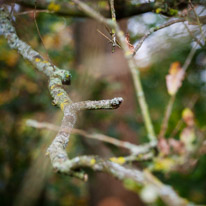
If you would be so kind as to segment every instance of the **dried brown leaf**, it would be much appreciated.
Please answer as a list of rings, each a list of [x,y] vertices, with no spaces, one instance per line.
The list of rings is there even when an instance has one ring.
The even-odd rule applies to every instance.
[[[171,96],[175,95],[179,88],[181,87],[185,72],[181,67],[179,62],[176,62],[172,63],[169,70],[169,74],[166,77],[166,83],[168,92]]]

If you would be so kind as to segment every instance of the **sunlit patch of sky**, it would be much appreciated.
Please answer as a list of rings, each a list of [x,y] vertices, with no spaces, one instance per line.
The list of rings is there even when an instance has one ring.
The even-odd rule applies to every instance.
[[[146,25],[139,21],[139,22],[132,18],[128,21],[128,30],[133,34],[143,34],[148,30]]]
[[[142,17],[143,21],[147,24],[154,24],[155,23],[157,19],[155,14],[151,13],[146,13],[142,15]]]
[[[135,57],[137,61],[137,64],[141,67],[146,67],[150,64],[153,59],[152,60],[152,55],[155,51],[163,49],[167,49],[170,48],[171,44],[168,40],[169,37],[176,38],[181,38],[183,34],[187,36],[184,31],[184,25],[181,23],[177,23],[167,28],[159,30],[160,31],[155,32],[145,40],[141,47],[138,51]],[[147,15],[143,15],[143,18],[138,23],[137,25],[136,20],[129,20],[128,29],[130,31],[134,34],[139,35],[144,35],[147,30],[148,32],[149,28],[144,24],[154,24],[156,20],[155,14],[151,14]],[[135,47],[138,43],[138,41],[137,40],[134,44]]]

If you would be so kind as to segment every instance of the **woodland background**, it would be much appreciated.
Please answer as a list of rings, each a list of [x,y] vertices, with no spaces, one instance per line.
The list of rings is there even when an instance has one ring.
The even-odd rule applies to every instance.
[[[86,183],[71,177],[56,174],[52,171],[49,159],[45,156],[46,150],[56,133],[48,130],[39,130],[26,125],[26,119],[34,119],[41,122],[49,122],[60,126],[62,115],[59,109],[52,105],[52,100],[48,91],[47,78],[37,71],[14,50],[10,49],[5,39],[0,35],[0,163],[0,205],[18,205],[71,206],[75,205],[82,206],[90,205],[107,206],[145,205],[138,196],[141,192],[141,187],[128,180],[122,183],[107,174],[93,172],[88,169],[89,179]],[[120,96],[124,98],[124,102],[119,109],[112,111],[87,111],[80,114],[76,127],[84,130],[90,133],[97,132],[137,144],[147,141],[145,130],[137,100],[135,96],[132,79],[121,49],[116,48],[114,54],[107,39],[98,33],[97,29],[109,36],[104,26],[89,18],[74,18],[46,13],[38,13],[36,18],[47,52],[43,46],[33,19],[33,13],[13,16],[13,22],[20,38],[26,42],[42,55],[46,57],[48,53],[54,64],[63,69],[68,69],[72,74],[72,85],[66,88],[72,99],[76,101],[106,99]],[[135,57],[141,73],[142,82],[155,130],[158,134],[169,97],[166,86],[165,79],[171,64],[178,61],[182,66],[195,42],[182,23],[178,23],[154,33],[146,39]],[[197,127],[205,132],[206,114],[206,72],[205,68],[206,62],[206,55],[205,46],[198,48],[189,66],[182,86],[178,91],[169,123],[168,134],[173,131],[177,123],[182,117],[182,112],[185,107],[192,107]],[[203,154],[194,168],[187,171],[167,172],[167,164],[157,170],[153,173],[164,182],[174,187],[181,196],[199,204],[206,204],[206,158]],[[122,19],[118,21],[123,31],[129,33],[131,44],[135,44],[149,29],[168,21],[170,17],[153,12],[149,12],[140,15]],[[67,149],[70,157],[83,154],[97,154],[103,157],[120,156],[126,155],[127,151],[99,141],[87,139],[73,134]],[[190,28],[199,39],[198,25],[191,25]],[[18,12],[28,10],[16,4],[14,10]],[[160,200],[150,205],[164,205]],[[149,162],[135,164],[140,168]],[[205,15],[204,7],[200,5],[199,10]],[[107,1],[100,1],[103,6],[108,7]],[[178,138],[180,129],[174,138]],[[205,34],[205,28],[203,24],[202,29]],[[135,5],[139,1],[132,1]],[[181,128],[185,127],[183,122]]]

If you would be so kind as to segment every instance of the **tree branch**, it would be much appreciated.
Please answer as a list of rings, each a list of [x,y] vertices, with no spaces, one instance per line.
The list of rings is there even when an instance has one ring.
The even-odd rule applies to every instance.
[[[54,3],[54,1],[50,0],[46,1],[44,0],[40,0],[42,1],[37,1],[37,9],[44,9],[42,10],[48,9],[59,15],[74,17],[89,17],[91,16],[87,14],[81,10],[75,5],[70,2],[59,2]],[[154,3],[155,2],[148,2],[150,3],[145,3],[134,5],[129,3],[128,2],[126,6],[123,4],[118,4],[117,9],[117,19],[120,19],[130,17],[136,15],[142,14],[144,13],[153,11],[158,8],[159,5]],[[35,2],[35,0],[16,0],[16,4],[17,3],[23,6],[31,8],[34,8]],[[103,15],[108,18],[110,17],[110,10],[106,8],[102,7],[98,4],[96,4],[96,9]]]
[[[191,205],[188,201],[178,196],[178,195],[172,188],[172,187],[166,185],[161,182],[148,171],[147,170],[141,171],[137,169],[133,169],[122,166],[114,162],[107,160],[105,160],[95,156],[78,156],[80,157],[75,157],[74,159],[63,161],[65,162],[56,162],[55,167],[57,171],[62,173],[71,175],[76,170],[80,168],[86,167],[91,169],[95,171],[108,173],[120,180],[131,179],[135,182],[144,186],[147,185],[151,185],[162,200],[169,206],[187,206]]]
[[[142,14],[149,12],[153,12],[155,13],[157,9],[160,9],[160,13],[164,15],[167,15],[172,16],[170,10],[171,9],[175,10],[180,9],[186,8],[188,4],[188,2],[184,2],[184,1],[177,6],[176,5],[175,1],[172,1],[166,0],[164,4],[163,3],[158,1],[154,2],[141,3],[137,4],[133,4],[127,1],[125,2],[127,3],[123,3],[120,1],[116,0],[115,2],[116,14],[116,18],[118,19],[127,18]],[[90,17],[90,15],[89,15],[84,12],[83,12],[71,2],[55,2],[52,0],[38,0],[37,3],[37,9],[47,10],[48,9],[53,12],[59,15],[81,18]],[[110,10],[107,8],[101,6],[100,4],[93,2],[94,8],[105,17],[108,18],[110,17]],[[22,6],[29,8],[34,8],[35,2],[37,0],[16,0],[14,1]],[[197,1],[193,0],[192,3],[196,5],[198,4],[200,5],[204,5],[206,4],[201,1]],[[0,0],[6,3],[12,3],[13,0]]]
[[[45,74],[49,79],[49,87],[51,96],[54,98],[54,101],[63,111],[64,105],[69,104],[72,102],[69,97],[65,90],[64,90],[62,86],[65,85],[69,85],[71,76],[69,71],[65,70],[61,70],[57,67],[46,60],[37,52],[30,47],[29,45],[24,42],[20,40],[16,33],[15,28],[12,26],[10,18],[9,13],[4,7],[0,7],[0,29],[2,33],[7,40],[10,47],[10,48],[15,49],[17,50],[19,54],[21,54],[24,59],[29,61],[37,70]]]
[[[146,38],[147,38],[153,33],[159,30],[167,27],[176,23],[183,22],[186,20],[184,19],[174,19],[176,20],[171,20],[159,26],[152,28],[147,32],[146,33],[139,41],[134,50],[133,55],[134,56],[135,56],[137,52],[142,45]]]
[[[116,15],[114,5],[114,0],[109,0],[111,12],[112,19],[114,22],[115,24],[116,22]],[[113,49],[112,47],[112,51],[113,53],[115,48],[118,44],[116,42],[116,36],[115,31],[113,28],[111,32],[112,41],[112,45]]]
[[[171,96],[167,105],[166,109],[162,123],[161,128],[159,135],[159,138],[164,138],[165,136],[166,131],[167,131],[169,119],[171,115],[175,99],[176,96],[174,95],[172,96]]]
[[[71,134],[77,134],[83,136],[87,138],[94,139],[105,142],[109,143],[118,147],[121,147],[129,150],[132,155],[132,156],[136,156],[138,155],[147,153],[151,151],[151,149],[156,147],[156,144],[149,143],[141,145],[136,145],[129,142],[123,141],[121,141],[113,137],[108,136],[103,134],[94,133],[94,134],[87,133],[86,131],[74,128],[68,128],[68,127],[63,131],[67,132],[71,132]],[[43,129],[47,129],[57,131],[61,130],[60,129],[60,127],[50,123],[44,122],[40,122],[33,120],[27,120],[27,125],[36,128]],[[133,158],[135,162],[135,157]],[[138,160],[140,159],[138,158],[137,158]]]
[[[183,23],[187,31],[192,38],[193,39],[195,40],[200,47],[204,47],[204,46],[201,42],[192,32],[187,25],[187,23],[186,25],[183,21]]]

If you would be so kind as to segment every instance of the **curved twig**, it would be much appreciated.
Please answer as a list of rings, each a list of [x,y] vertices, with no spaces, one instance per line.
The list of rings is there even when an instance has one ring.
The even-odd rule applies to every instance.
[[[159,30],[167,27],[176,23],[187,21],[184,19],[174,19],[176,20],[171,20],[159,26],[152,28],[147,32],[146,33],[139,41],[134,50],[133,55],[134,56],[135,56],[137,52],[142,45],[146,38],[147,38],[153,33]]]
[[[134,161],[138,160],[138,161],[142,159],[145,160],[145,157],[140,155],[150,153],[151,149],[156,147],[156,144],[154,142],[138,145],[133,144],[129,142],[119,140],[113,137],[108,136],[103,134],[96,133],[92,134],[86,132],[86,131],[80,129],[72,128],[68,128],[68,126],[65,130],[65,132],[71,132],[71,134],[77,134],[87,138],[93,139],[101,141],[114,145],[118,147],[121,147],[129,150],[131,155],[126,158],[128,161]],[[37,122],[39,121],[29,119],[26,123],[27,125],[35,128],[43,129],[47,129],[55,131],[59,131],[60,129],[60,127],[56,125],[46,122]],[[139,155],[142,157],[137,157]]]

